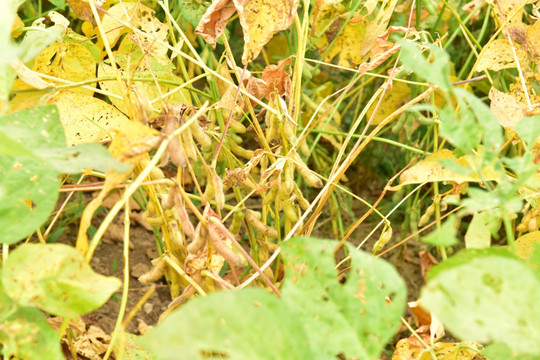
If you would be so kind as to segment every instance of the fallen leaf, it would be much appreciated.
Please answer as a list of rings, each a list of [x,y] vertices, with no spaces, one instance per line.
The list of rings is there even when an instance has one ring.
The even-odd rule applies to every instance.
[[[438,264],[438,262],[429,251],[423,250],[418,253],[418,254],[420,261],[420,266],[421,270],[422,278],[426,279],[426,275],[430,268],[437,264]]]

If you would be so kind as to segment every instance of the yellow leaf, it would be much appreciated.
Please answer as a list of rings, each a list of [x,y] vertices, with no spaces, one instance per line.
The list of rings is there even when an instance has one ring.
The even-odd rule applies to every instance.
[[[409,87],[406,83],[400,82],[394,82],[391,90],[387,90],[380,105],[376,114],[371,123],[371,125],[378,125],[391,114],[409,100],[411,92]],[[375,109],[380,97],[370,106],[367,112],[367,119],[371,119],[371,117]]]
[[[473,342],[468,341],[464,341],[459,343],[445,343],[441,342],[433,344],[433,350],[438,360],[481,360],[486,359],[480,355],[481,346]],[[430,352],[426,351],[420,342],[415,339],[407,338],[399,340],[396,346],[396,350],[392,356],[392,360],[431,360],[432,358]]]
[[[42,51],[36,58],[33,70],[44,74],[75,82],[79,82],[96,78],[96,63],[90,51],[82,45],[75,43],[55,43]],[[89,95],[93,95],[93,91],[80,87],[70,89],[73,92]],[[64,85],[66,84],[60,81],[54,82],[55,84]],[[86,85],[95,87],[97,83],[94,82]]]
[[[58,105],[61,120],[65,130],[67,143],[70,146],[81,143],[94,142],[100,142],[108,139],[107,134],[112,130],[131,126],[132,122],[123,114],[115,108],[104,101],[87,95],[73,92],[69,90],[63,90],[53,97],[49,102]]]
[[[266,43],[271,40],[274,34],[289,27],[292,23],[298,7],[299,0],[251,0],[246,2],[245,0],[233,0],[239,16],[239,19],[243,29],[245,45],[242,60],[243,64],[247,64],[251,61],[255,60]]]
[[[127,79],[140,78],[144,78],[146,81],[132,81],[129,89],[131,90],[130,99],[137,99],[136,93],[145,94],[154,108],[162,109],[164,105],[164,101],[172,105],[180,103],[187,104],[191,104],[190,98],[188,93],[185,89],[174,90],[184,82],[173,73],[173,67],[160,65],[157,60],[148,54],[145,59],[141,59],[142,53],[138,51],[127,54],[119,54],[116,58],[116,62],[119,67],[118,72],[120,76]],[[99,82],[101,89],[117,95],[121,97],[122,92],[116,79]],[[114,77],[114,71],[108,60],[99,64],[98,69],[98,77]],[[123,112],[127,113],[123,98],[109,97],[112,103]],[[122,80],[121,85],[126,93],[128,92],[127,80]],[[154,74],[160,84],[158,88],[154,79]],[[145,64],[148,61],[150,65]]]
[[[338,65],[343,66],[353,66],[362,63],[365,54],[361,53],[359,45],[366,33],[366,23],[363,18],[357,16],[353,16],[346,25],[345,22],[349,15],[346,8],[340,5],[339,1],[331,0],[316,1],[311,34],[313,39],[321,54],[325,52],[330,44],[334,41],[332,47],[328,52],[325,61],[330,61],[337,55],[339,55]],[[339,36],[338,33],[342,27],[344,27]]]
[[[524,116],[524,111],[527,107],[510,94],[504,93],[492,87],[489,93],[489,97],[491,101],[490,106],[491,112],[494,114],[501,126],[505,128],[511,128],[518,124]]]
[[[490,43],[489,43],[476,68],[476,71],[480,72],[486,70],[498,71],[503,69],[514,68],[516,67],[515,60],[512,49],[512,45],[515,48],[519,62],[522,67],[526,66],[527,62],[527,53],[521,46],[515,42],[511,43],[506,39],[497,39]]]
[[[375,18],[367,24],[366,33],[362,40],[360,47],[360,53],[365,56],[370,50],[373,46],[376,38],[380,35],[385,32],[398,0],[384,0],[381,4],[378,12]]]
[[[137,2],[122,2],[110,8],[103,18],[102,22],[103,28],[106,34],[106,38],[112,48],[115,45],[121,36],[126,33],[130,34],[133,33],[132,27],[138,29],[147,34],[147,36],[137,35],[135,38],[142,43],[136,43],[143,47],[145,51],[161,61],[165,59],[168,48],[159,42],[166,42],[168,35],[169,29],[168,25],[160,22],[154,15],[154,10]],[[130,23],[132,28],[125,26],[121,23]]]
[[[23,22],[19,16],[17,14],[14,19],[14,21],[11,28],[11,32],[13,32],[25,26]],[[23,33],[21,32],[18,33],[12,36],[14,38],[20,37],[19,36]]]
[[[516,253],[521,259],[528,259],[532,254],[533,249],[535,244],[540,243],[540,231],[534,231],[521,236],[515,241]]]
[[[403,172],[400,178],[400,184],[389,189],[396,191],[409,184],[417,184],[427,182],[442,182],[440,181],[454,182],[460,184],[465,182],[498,181],[501,175],[492,168],[488,167],[481,169],[481,177],[476,173],[464,174],[455,172],[443,167],[440,160],[450,160],[456,163],[460,166],[464,168],[470,169],[472,163],[477,167],[481,162],[481,157],[470,155],[464,156],[457,158],[453,155],[451,151],[446,148],[430,155],[412,167]]]

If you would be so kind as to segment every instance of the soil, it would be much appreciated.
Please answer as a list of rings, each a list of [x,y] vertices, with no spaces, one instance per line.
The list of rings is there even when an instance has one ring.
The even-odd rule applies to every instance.
[[[136,279],[143,273],[151,269],[151,260],[158,257],[154,240],[154,236],[151,232],[136,224],[132,224],[130,231],[131,248],[129,252],[130,281],[126,316],[150,287],[141,283]],[[116,277],[123,281],[124,262],[123,253],[123,246],[121,242],[111,240],[105,237],[102,243],[98,246],[90,264],[94,271],[103,275]],[[145,324],[150,326],[156,324],[162,312],[166,310],[171,298],[168,286],[164,283],[158,283],[155,291],[129,324],[126,331],[139,335],[139,325],[141,321]],[[122,290],[120,288],[109,300],[105,305],[82,318],[88,326],[93,325],[102,328],[106,333],[111,334],[115,326],[119,312],[122,294]],[[77,235],[75,228],[71,228],[62,235],[59,241],[74,246]],[[102,220],[103,216],[97,216],[95,220],[96,226]]]

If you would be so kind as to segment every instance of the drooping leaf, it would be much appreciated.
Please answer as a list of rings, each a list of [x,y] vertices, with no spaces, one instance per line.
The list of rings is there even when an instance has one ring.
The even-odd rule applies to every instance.
[[[72,319],[92,311],[103,305],[108,298],[120,287],[121,283],[117,278],[103,276],[95,273],[85,261],[82,255],[73,247],[61,244],[24,244],[15,249],[10,255],[4,266],[2,274],[2,282],[6,292],[13,300],[25,305],[34,305],[47,312],[56,315]]]
[[[499,342],[521,353],[540,355],[540,344],[537,340],[540,336],[540,309],[534,304],[540,296],[540,279],[531,267],[502,248],[492,248],[481,250],[465,250],[433,268],[428,272],[428,281],[421,294],[421,301],[424,306],[434,313],[455,336],[481,343]]]
[[[409,100],[411,93],[409,86],[405,83],[401,82],[394,82],[391,89],[387,90],[381,102],[377,112],[370,125],[377,125],[379,124],[407,101]],[[372,104],[368,110],[366,115],[367,119],[371,119],[371,117],[378,103],[380,97],[378,97],[376,101]]]

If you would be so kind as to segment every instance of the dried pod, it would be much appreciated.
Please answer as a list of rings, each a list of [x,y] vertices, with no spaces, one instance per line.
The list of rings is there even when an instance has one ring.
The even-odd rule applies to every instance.
[[[170,157],[171,162],[176,166],[179,167],[187,167],[187,159],[186,155],[180,145],[179,141],[177,137],[174,137],[169,143],[167,147],[167,150]]]
[[[225,240],[226,236],[222,231],[229,231],[223,227],[217,226],[215,222],[211,221],[208,226],[209,239],[213,246],[215,250],[233,266],[237,267],[242,266],[244,262],[241,256],[236,253],[226,244]]]
[[[289,120],[285,120],[283,124],[283,135],[286,140],[292,145],[296,145],[297,141],[297,138],[295,134],[294,125]]]
[[[165,272],[166,266],[165,262],[160,258],[159,258],[151,262],[155,265],[154,266],[151,270],[144,274],[139,277],[138,279],[141,283],[146,284],[150,284],[158,281],[163,276]]]
[[[171,188],[169,192],[166,197],[162,199],[161,203],[164,210],[166,210],[170,209],[175,205],[174,194],[174,188]]]
[[[161,216],[143,216],[143,219],[148,223],[151,225],[156,226],[158,227],[163,225],[165,222]]]
[[[196,228],[195,231],[194,235],[193,240],[187,247],[188,252],[192,254],[194,254],[200,251],[206,245],[207,241],[207,237],[208,235],[206,227],[203,227],[201,223],[199,223]]]
[[[179,219],[183,230],[186,235],[193,239],[195,238],[195,230],[190,220],[183,202],[179,192],[177,188],[172,188],[171,193],[173,194],[174,200],[175,206],[176,204],[177,214]]]
[[[261,233],[265,236],[271,238],[277,238],[278,234],[276,230],[263,223],[257,215],[257,213],[253,211],[248,209],[247,211],[246,209],[246,216],[245,218],[252,227],[256,230]]]

